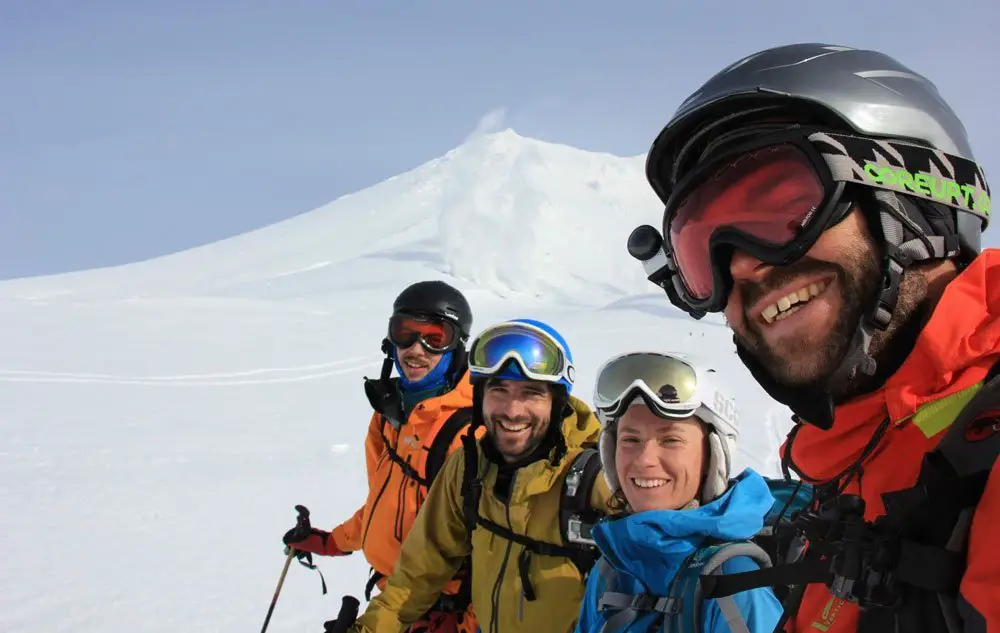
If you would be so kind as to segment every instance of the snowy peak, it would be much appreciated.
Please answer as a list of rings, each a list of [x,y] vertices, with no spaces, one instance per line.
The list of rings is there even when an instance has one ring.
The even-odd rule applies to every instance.
[[[660,206],[644,179],[644,156],[618,157],[524,137],[509,128],[498,132],[476,135],[451,151],[414,169],[290,219],[239,236],[172,255],[122,267],[0,285],[0,296],[23,296],[29,285],[32,293],[96,292],[115,295],[160,294],[305,298],[363,284],[393,280],[399,284],[427,277],[446,278],[468,289],[479,289],[502,297],[517,296],[598,304],[650,290],[639,265],[625,252],[626,237],[636,225],[657,220]]]

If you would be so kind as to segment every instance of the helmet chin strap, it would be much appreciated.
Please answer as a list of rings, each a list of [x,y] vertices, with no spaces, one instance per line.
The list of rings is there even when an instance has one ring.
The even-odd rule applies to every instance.
[[[905,270],[915,262],[956,257],[960,251],[958,235],[954,230],[948,235],[936,235],[914,202],[891,192],[882,190],[874,192],[878,215],[871,219],[880,227],[883,237],[884,254],[882,276],[877,296],[871,308],[863,314],[842,361],[825,383],[842,385],[859,375],[875,375],[877,364],[870,351],[873,338],[878,331],[885,331],[889,326],[899,298],[899,291]],[[757,359],[737,343],[737,353],[754,378],[771,397],[789,407],[800,422],[808,423],[826,431],[834,424],[834,403],[829,389],[814,386],[792,387],[777,382]]]

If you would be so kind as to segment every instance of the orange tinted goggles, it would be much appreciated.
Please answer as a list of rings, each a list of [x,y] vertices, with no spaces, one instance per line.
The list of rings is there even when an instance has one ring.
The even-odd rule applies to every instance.
[[[405,349],[418,342],[429,352],[439,354],[454,349],[457,345],[459,338],[457,329],[453,323],[442,319],[420,317],[405,315],[395,315],[389,320],[388,338],[393,345]]]

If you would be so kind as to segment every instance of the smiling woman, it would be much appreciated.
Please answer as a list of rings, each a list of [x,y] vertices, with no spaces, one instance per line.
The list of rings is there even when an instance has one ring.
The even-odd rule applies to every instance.
[[[599,442],[602,466],[619,515],[595,525],[592,536],[603,556],[589,579],[577,633],[646,631],[664,619],[684,618],[684,622],[668,622],[664,630],[741,631],[748,633],[773,631],[783,608],[770,588],[754,589],[723,598],[704,600],[678,614],[656,607],[671,596],[687,602],[696,598],[686,592],[688,565],[717,556],[722,574],[749,571],[770,563],[764,554],[742,548],[725,549],[723,545],[747,540],[757,533],[775,500],[762,477],[749,468],[730,481],[730,453],[738,436],[739,416],[736,404],[712,383],[714,371],[679,355],[645,352],[617,355],[600,367],[593,401],[603,429]],[[742,621],[744,628],[731,628]],[[640,594],[650,599],[634,600]]]
[[[694,417],[681,420],[663,420],[647,407],[635,407],[629,409],[619,422],[614,460],[617,475],[625,501],[633,511],[664,509],[674,510],[696,506],[700,491],[704,488],[702,481],[707,478],[710,459],[705,458],[712,453],[709,443],[709,434],[704,423]],[[715,470],[725,471],[725,464],[716,459]],[[708,495],[718,492],[713,489]]]

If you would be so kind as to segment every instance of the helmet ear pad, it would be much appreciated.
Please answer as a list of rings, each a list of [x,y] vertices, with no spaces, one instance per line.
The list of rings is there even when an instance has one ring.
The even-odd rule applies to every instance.
[[[602,467],[602,473],[611,493],[617,493],[621,488],[616,468],[617,419],[603,428],[600,434],[598,442],[598,446]]]
[[[700,491],[700,503],[705,504],[710,503],[722,495],[727,490],[731,469],[731,458],[728,441],[724,438],[710,425],[706,425],[707,447],[705,474]]]
[[[873,238],[881,250],[880,255],[885,255],[886,238],[882,218],[882,212],[903,220],[901,224],[903,244],[929,236],[938,236],[944,238],[949,246],[948,250],[951,254],[945,257],[953,258],[960,242],[962,247],[959,259],[971,261],[979,251],[969,253],[958,226],[962,218],[969,217],[979,220],[973,216],[939,203],[909,195],[854,185],[848,189],[848,193],[864,215]]]

